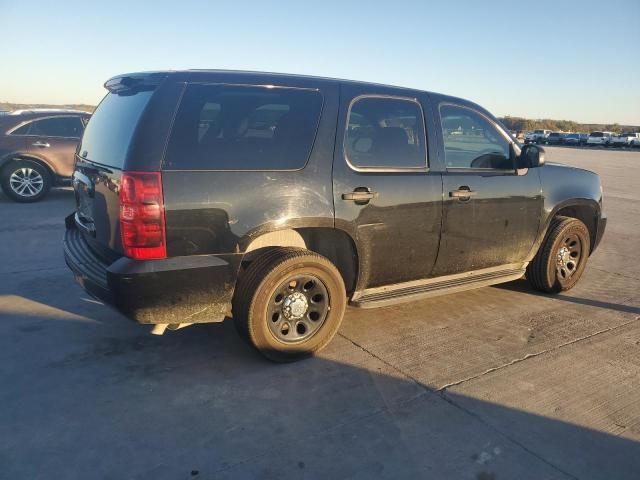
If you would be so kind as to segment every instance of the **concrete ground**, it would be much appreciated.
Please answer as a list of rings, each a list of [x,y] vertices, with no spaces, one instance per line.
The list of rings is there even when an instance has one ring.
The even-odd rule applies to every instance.
[[[56,191],[43,204],[19,205],[0,198],[0,479],[68,479],[307,478],[572,479],[640,479],[640,152],[547,148],[547,158],[592,169],[602,175],[610,224],[602,245],[591,259],[581,283],[570,292],[553,297],[535,294],[523,281],[377,310],[349,310],[338,336],[317,358],[290,365],[269,364],[238,338],[230,322],[186,328],[157,338],[88,297],[72,280],[61,256],[62,218],[74,208],[71,191]]]

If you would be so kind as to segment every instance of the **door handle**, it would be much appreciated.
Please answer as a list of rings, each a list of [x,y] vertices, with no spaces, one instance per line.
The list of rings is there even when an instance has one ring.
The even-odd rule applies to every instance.
[[[49,148],[51,144],[38,141],[38,142],[33,143],[32,146],[34,146],[42,148]]]
[[[365,202],[365,203],[378,196],[377,192],[372,192],[369,188],[361,190],[357,189],[352,192],[342,194],[342,199],[345,200],[359,202]]]
[[[469,187],[465,186],[461,186],[458,190],[450,191],[448,195],[452,198],[457,198],[460,200],[467,200],[476,195],[477,193],[476,191],[472,191]]]

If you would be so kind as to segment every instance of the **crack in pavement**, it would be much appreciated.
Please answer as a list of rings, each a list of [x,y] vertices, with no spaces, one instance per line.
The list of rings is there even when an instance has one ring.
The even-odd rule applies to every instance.
[[[524,361],[528,359],[537,357],[577,343],[631,324],[639,320],[640,316],[630,320],[630,321],[601,330],[585,336],[574,339],[551,348],[528,354],[520,358],[518,358],[504,364],[490,368],[483,372],[457,381],[446,384],[438,388],[437,391],[441,392],[453,387],[481,377]]]
[[[623,274],[618,272],[614,272],[610,271],[590,265],[589,268],[590,270],[594,270],[605,273],[631,280],[636,280],[636,281],[640,280],[640,277],[637,277],[631,276],[627,274]]]
[[[356,347],[400,374],[424,389],[424,393],[435,394],[448,403],[474,418],[482,425],[504,438],[514,445],[568,478],[578,480],[578,478],[545,458],[505,432],[487,421],[479,415],[457,403],[448,393],[448,388],[473,380],[532,358],[556,351],[568,346],[575,344],[629,325],[640,320],[640,315],[622,324],[607,328],[542,351],[529,354],[496,367],[491,368],[477,375],[444,385],[436,389],[429,387],[411,375],[382,358],[354,340],[339,332],[338,335],[346,340]]]
[[[62,269],[66,269],[69,267],[63,266],[58,266],[60,267],[55,267],[37,268],[21,270],[9,271],[0,271],[1,276],[2,275],[14,274],[31,273],[45,271],[58,270]]]
[[[516,446],[520,448],[532,456],[558,472],[573,480],[579,480],[579,478],[551,462],[519,441],[492,424],[484,420],[484,418],[459,404],[447,394],[446,390],[438,390],[439,397],[451,405],[457,408],[475,419],[484,426],[503,437]]]

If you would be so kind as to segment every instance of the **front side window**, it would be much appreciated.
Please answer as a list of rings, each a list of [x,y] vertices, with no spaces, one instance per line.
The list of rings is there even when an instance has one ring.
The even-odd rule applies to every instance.
[[[426,140],[422,110],[416,101],[408,99],[381,97],[365,97],[355,100],[350,109],[345,138],[345,154],[350,164],[357,169],[426,169]]]
[[[28,132],[29,135],[55,137],[80,138],[83,130],[83,126],[79,117],[52,117],[31,122]]]
[[[514,170],[514,164],[510,154],[509,142],[484,116],[470,109],[451,105],[442,105],[440,109],[441,122],[445,152],[446,169],[483,169]]]
[[[11,135],[27,135],[31,126],[31,122],[27,123],[16,129],[11,132]]]
[[[294,170],[304,167],[312,147],[320,117],[322,106],[322,96],[316,90],[218,85],[206,85],[192,84],[187,87],[177,113],[165,158],[165,168],[171,170]]]

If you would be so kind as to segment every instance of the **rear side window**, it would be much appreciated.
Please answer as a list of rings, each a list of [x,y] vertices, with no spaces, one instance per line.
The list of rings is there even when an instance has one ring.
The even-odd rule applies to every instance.
[[[422,112],[418,103],[410,99],[379,97],[364,97],[355,100],[350,109],[345,139],[345,153],[348,161],[355,169],[405,169],[426,168],[426,139]]]
[[[165,158],[165,169],[172,170],[295,170],[305,166],[313,144],[322,108],[322,96],[318,91],[300,89],[241,86],[192,84],[187,86],[175,119]]]
[[[131,92],[118,94],[110,93],[104,98],[90,119],[83,136],[79,150],[82,157],[94,162],[121,169],[123,168],[130,143],[139,120],[151,96],[154,91],[139,91],[132,94]]]
[[[29,135],[74,138],[80,138],[83,127],[79,117],[54,117],[33,121],[29,130]]]
[[[510,155],[509,142],[484,116],[467,108],[450,105],[442,105],[440,110],[446,165],[447,169],[483,169],[514,170],[515,167]]]
[[[64,117],[61,116],[35,120],[20,127],[12,132],[13,135],[27,135],[72,138],[80,138],[84,127],[79,117],[74,116]]]

